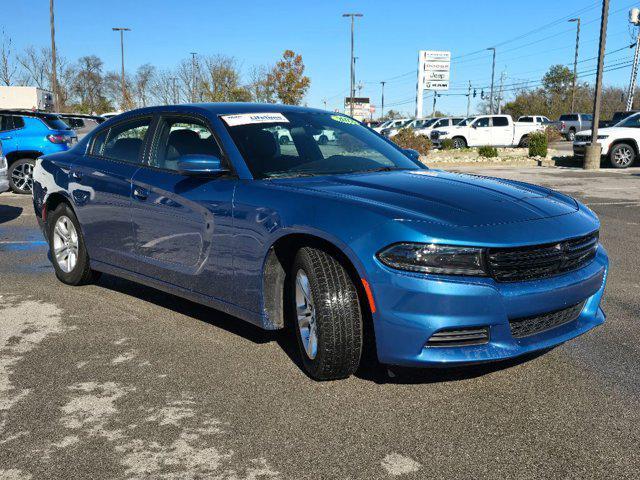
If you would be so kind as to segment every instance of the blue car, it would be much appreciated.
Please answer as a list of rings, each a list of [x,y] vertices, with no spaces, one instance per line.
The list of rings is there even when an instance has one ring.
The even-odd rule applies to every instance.
[[[404,151],[348,116],[303,107],[233,103],[151,107],[128,112],[103,123],[67,152],[44,156],[35,163],[33,197],[36,216],[47,240],[56,276],[66,284],[79,285],[94,281],[101,272],[123,277],[212,307],[268,330],[291,328],[299,347],[301,364],[310,377],[320,380],[345,378],[355,372],[369,347],[383,364],[421,367],[458,365],[502,360],[553,347],[588,331],[606,320],[600,307],[608,268],[608,256],[599,241],[599,222],[594,212],[570,197],[536,185],[429,169],[418,161],[414,151]],[[284,129],[293,141],[283,145],[277,141]],[[319,142],[320,132],[330,132],[331,141]]]
[[[9,186],[15,193],[24,194],[30,194],[32,190],[32,171],[37,157],[44,155],[68,150],[71,145],[77,141],[77,134],[63,121],[57,115],[38,111],[20,110],[0,110],[0,139],[8,166],[8,178]]]

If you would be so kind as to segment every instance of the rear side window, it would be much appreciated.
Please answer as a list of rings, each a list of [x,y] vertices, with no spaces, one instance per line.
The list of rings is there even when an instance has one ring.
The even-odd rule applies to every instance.
[[[130,163],[141,163],[143,147],[145,143],[151,121],[151,117],[145,117],[116,125],[97,134],[94,138],[91,151],[92,154]]]
[[[509,122],[507,117],[493,117],[493,126],[496,127],[504,127],[509,125]]]
[[[0,118],[0,131],[4,131],[22,128],[24,127],[24,122],[22,117],[9,115],[2,115]]]
[[[43,115],[38,117],[46,124],[48,128],[58,130],[69,130],[69,126],[61,119],[55,115]]]
[[[13,116],[13,128],[16,129],[22,128],[26,125],[25,124],[23,117],[19,116]]]
[[[593,118],[591,114],[586,114],[582,116],[583,120],[588,121],[592,121]]]
[[[534,121],[533,118],[534,117],[522,117],[517,121],[525,123],[532,123]]]

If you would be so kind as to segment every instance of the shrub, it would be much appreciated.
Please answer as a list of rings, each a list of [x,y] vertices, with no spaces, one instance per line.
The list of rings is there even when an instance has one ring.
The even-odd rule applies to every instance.
[[[489,146],[482,146],[478,148],[478,152],[481,157],[489,158],[493,158],[498,156],[498,152],[496,148],[497,147]]]
[[[404,149],[413,149],[417,151],[422,155],[427,155],[432,146],[430,139],[424,135],[419,135],[415,134],[414,130],[406,128],[399,131],[391,140],[397,144],[400,147]]]
[[[529,157],[546,157],[548,144],[547,136],[545,132],[533,132],[528,136],[529,142]]]
[[[562,140],[563,140],[562,134],[561,134],[557,128],[553,126],[549,126],[545,128],[544,133],[546,137],[547,141],[547,144],[552,142],[556,142]]]
[[[441,143],[441,149],[444,150],[452,150],[454,147],[453,140],[449,138],[445,139],[443,139]]]

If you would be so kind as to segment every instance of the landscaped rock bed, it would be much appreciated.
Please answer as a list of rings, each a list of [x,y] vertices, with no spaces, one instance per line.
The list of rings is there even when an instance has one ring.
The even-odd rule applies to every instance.
[[[539,165],[551,166],[563,160],[570,160],[571,156],[567,157],[564,152],[558,150],[550,149],[548,151],[547,157],[528,157],[528,148],[498,148],[498,156],[489,158],[479,156],[478,148],[469,148],[467,149],[437,150],[431,150],[426,157],[421,157],[422,162],[432,166],[439,164],[473,164],[477,163],[498,164]]]

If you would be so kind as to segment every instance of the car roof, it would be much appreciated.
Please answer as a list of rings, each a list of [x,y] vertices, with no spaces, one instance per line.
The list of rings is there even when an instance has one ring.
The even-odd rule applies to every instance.
[[[324,110],[307,107],[299,106],[276,104],[233,102],[226,103],[199,103],[146,107],[128,111],[117,115],[122,118],[133,115],[148,114],[167,112],[198,112],[218,115],[261,112],[303,112],[334,113]]]
[[[60,114],[55,113],[40,111],[29,110],[23,109],[0,109],[0,114],[18,115],[35,117],[50,116],[58,117]]]

